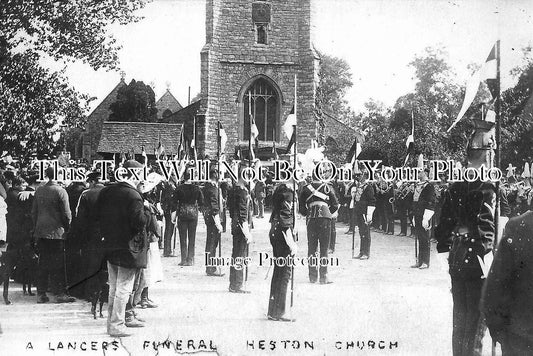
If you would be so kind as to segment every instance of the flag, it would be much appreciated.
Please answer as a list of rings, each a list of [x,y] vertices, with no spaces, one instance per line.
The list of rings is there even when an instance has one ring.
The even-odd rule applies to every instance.
[[[227,141],[227,135],[221,123],[219,121],[219,135],[220,151],[223,152],[224,152]]]
[[[283,129],[286,136],[289,140],[292,136],[293,131],[293,127],[297,122],[295,112],[295,108],[293,104],[292,110],[287,117],[287,118],[283,126]]]
[[[404,161],[404,167],[407,163],[411,153],[413,153],[414,149],[414,115],[412,112],[411,132],[406,141],[407,153],[406,157]]]
[[[143,158],[143,164],[146,166],[148,162],[148,160],[147,155],[145,151],[144,146],[141,146],[141,154]]]
[[[474,73],[467,83],[464,100],[461,108],[457,117],[453,123],[448,129],[448,133],[462,118],[476,97],[479,87],[480,81],[485,80],[494,99],[496,95],[497,84],[496,79],[497,73],[496,42],[482,67]]]
[[[237,146],[239,147],[236,147],[235,156],[237,160],[242,161],[243,159],[242,149],[241,146]]]
[[[255,158],[255,153],[252,145],[249,155],[249,157],[251,161],[255,161],[256,157]]]
[[[276,131],[274,127],[273,136],[273,144],[272,151],[274,159],[275,160],[279,160],[279,157],[277,152],[276,143]]]
[[[296,142],[296,137],[294,129],[292,130],[292,134],[290,138],[289,143],[285,152],[285,154],[289,154],[291,151]]]
[[[362,151],[360,143],[357,138],[357,136],[356,135],[354,142],[351,147],[348,153],[346,160],[346,162],[351,162],[353,167],[353,165],[354,163],[357,158],[361,152]]]
[[[177,150],[177,153],[175,159],[177,160],[181,159],[181,154],[183,150],[183,129],[180,134],[179,142]]]
[[[155,149],[155,153],[156,159],[159,159],[160,157],[164,152],[164,147],[161,141],[160,134],[159,135],[159,140],[157,148]]]
[[[251,139],[255,142],[257,139],[259,135],[259,132],[255,122],[253,115],[251,117]]]

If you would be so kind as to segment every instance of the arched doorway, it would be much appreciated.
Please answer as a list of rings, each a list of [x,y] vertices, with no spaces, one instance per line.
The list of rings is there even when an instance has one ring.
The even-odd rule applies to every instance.
[[[279,126],[280,106],[281,100],[279,92],[274,83],[270,80],[262,76],[260,76],[249,84],[247,88],[241,96],[242,119],[241,123],[242,135],[243,140],[249,140],[250,132],[251,117],[253,117],[259,133],[258,138],[259,141],[277,141],[279,138]]]

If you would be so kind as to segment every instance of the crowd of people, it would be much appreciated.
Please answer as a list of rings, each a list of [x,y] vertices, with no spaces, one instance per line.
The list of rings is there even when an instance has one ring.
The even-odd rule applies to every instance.
[[[501,289],[509,289],[501,280],[505,275],[511,285],[516,275],[506,267],[511,255],[519,253],[522,262],[531,256],[527,245],[516,250],[523,236],[531,236],[531,213],[533,200],[532,173],[527,163],[519,176],[512,169],[499,185],[499,195],[493,182],[429,182],[430,173],[423,160],[419,160],[420,182],[386,182],[378,173],[376,181],[369,181],[369,172],[355,168],[353,181],[325,183],[312,174],[293,191],[290,184],[273,184],[270,177],[264,182],[245,182],[241,173],[246,164],[239,165],[238,181],[226,179],[213,169],[209,174],[209,181],[198,184],[192,181],[190,171],[184,170],[180,181],[163,179],[155,172],[156,180],[140,181],[130,172],[121,182],[100,182],[101,172],[95,171],[87,175],[87,181],[67,183],[54,181],[54,169],[50,167],[45,170],[46,180],[42,183],[36,170],[3,163],[0,169],[0,218],[0,241],[8,241],[2,245],[2,275],[5,303],[10,304],[8,292],[10,276],[23,284],[23,293],[33,296],[32,285],[37,283],[37,303],[49,303],[48,293],[53,293],[56,303],[70,303],[77,298],[91,300],[95,318],[97,303],[108,300],[107,332],[115,337],[129,336],[128,327],[143,327],[145,322],[136,315],[136,308],[154,308],[158,306],[149,297],[149,287],[163,278],[159,250],[163,250],[163,257],[180,257],[179,265],[186,267],[195,265],[196,233],[200,213],[207,228],[205,252],[207,257],[220,255],[220,240],[229,219],[232,237],[232,260],[248,257],[248,246],[252,240],[253,218],[265,218],[265,208],[271,209],[269,238],[276,258],[289,258],[298,250],[293,231],[297,212],[306,218],[308,255],[327,259],[336,249],[336,221],[348,224],[348,234],[352,234],[352,257],[364,260],[370,259],[371,231],[394,235],[396,224],[400,227],[399,236],[414,235],[416,246],[414,269],[429,269],[431,241],[436,241],[438,253],[448,253],[454,305],[453,355],[469,355],[480,348],[480,325],[486,321],[494,337],[510,350],[508,339],[528,349],[532,341],[522,333],[533,319],[522,318],[520,326],[509,333],[509,317],[513,303],[502,304]],[[285,311],[287,287],[293,273],[289,265],[274,266],[267,318],[274,321],[294,321]],[[485,255],[497,246],[496,229],[504,227],[508,218],[513,218],[509,224],[491,273],[499,275],[493,278],[479,266]],[[228,290],[232,293],[250,293],[246,288],[247,269],[231,264]],[[310,283],[330,284],[327,265],[309,265]],[[223,272],[215,266],[205,265],[207,276],[224,276]],[[121,164],[126,169],[142,169],[144,165],[132,159]],[[487,162],[478,157],[467,161],[473,167]],[[359,255],[355,255],[355,231],[359,234]],[[499,220],[495,216],[496,194],[499,201]],[[486,283],[487,294],[482,304],[483,288]],[[179,240],[179,256],[174,253]]]

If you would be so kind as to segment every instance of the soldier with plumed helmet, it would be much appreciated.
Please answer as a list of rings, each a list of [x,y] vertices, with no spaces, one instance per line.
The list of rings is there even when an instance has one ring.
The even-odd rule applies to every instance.
[[[454,356],[463,356],[477,354],[481,354],[483,336],[485,328],[479,308],[479,304],[485,276],[484,272],[486,255],[492,253],[496,231],[496,186],[493,182],[477,180],[472,182],[464,181],[453,183],[445,193],[440,220],[435,232],[435,236],[437,240],[437,251],[442,254],[448,254],[449,271],[451,278],[451,289],[453,300],[453,322],[452,347]],[[491,168],[496,140],[494,132],[493,123],[484,121],[474,120],[474,132],[470,139],[467,149],[468,167],[479,168],[483,165]],[[503,225],[510,211],[505,196],[500,191],[500,224]]]

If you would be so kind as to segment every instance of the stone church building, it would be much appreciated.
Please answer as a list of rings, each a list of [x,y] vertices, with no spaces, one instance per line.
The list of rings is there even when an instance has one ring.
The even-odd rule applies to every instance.
[[[227,152],[232,150],[234,146],[241,146],[246,152],[250,133],[250,113],[255,120],[259,133],[259,157],[266,160],[271,154],[274,140],[277,147],[284,147],[289,143],[282,130],[283,124],[297,102],[298,137],[299,151],[303,152],[311,146],[313,138],[323,144],[326,140],[326,126],[334,133],[355,136],[355,131],[335,119],[318,114],[315,105],[316,90],[319,83],[318,75],[320,60],[313,46],[313,17],[312,0],[277,0],[255,1],[229,0],[206,0],[206,42],[201,52],[201,98],[196,120],[199,149],[209,155],[215,154],[217,120],[221,122],[228,136]]]
[[[194,137],[199,156],[215,156],[217,146],[217,122],[220,121],[228,136],[225,154],[232,154],[240,147],[244,155],[247,156],[251,114],[254,119],[259,132],[256,156],[264,160],[272,158],[274,144],[282,154],[289,141],[281,128],[296,103],[298,135],[298,151],[303,152],[312,145],[312,139],[322,144],[335,141],[335,135],[355,136],[357,132],[328,115],[320,115],[315,103],[317,87],[319,82],[320,59],[313,47],[312,25],[315,14],[312,8],[313,0],[258,0],[254,1],[232,0],[206,0],[206,33],[205,44],[201,51],[201,88],[200,99],[172,113],[165,113],[165,123],[183,124],[184,141],[190,142]],[[92,142],[93,149],[99,144]]]

